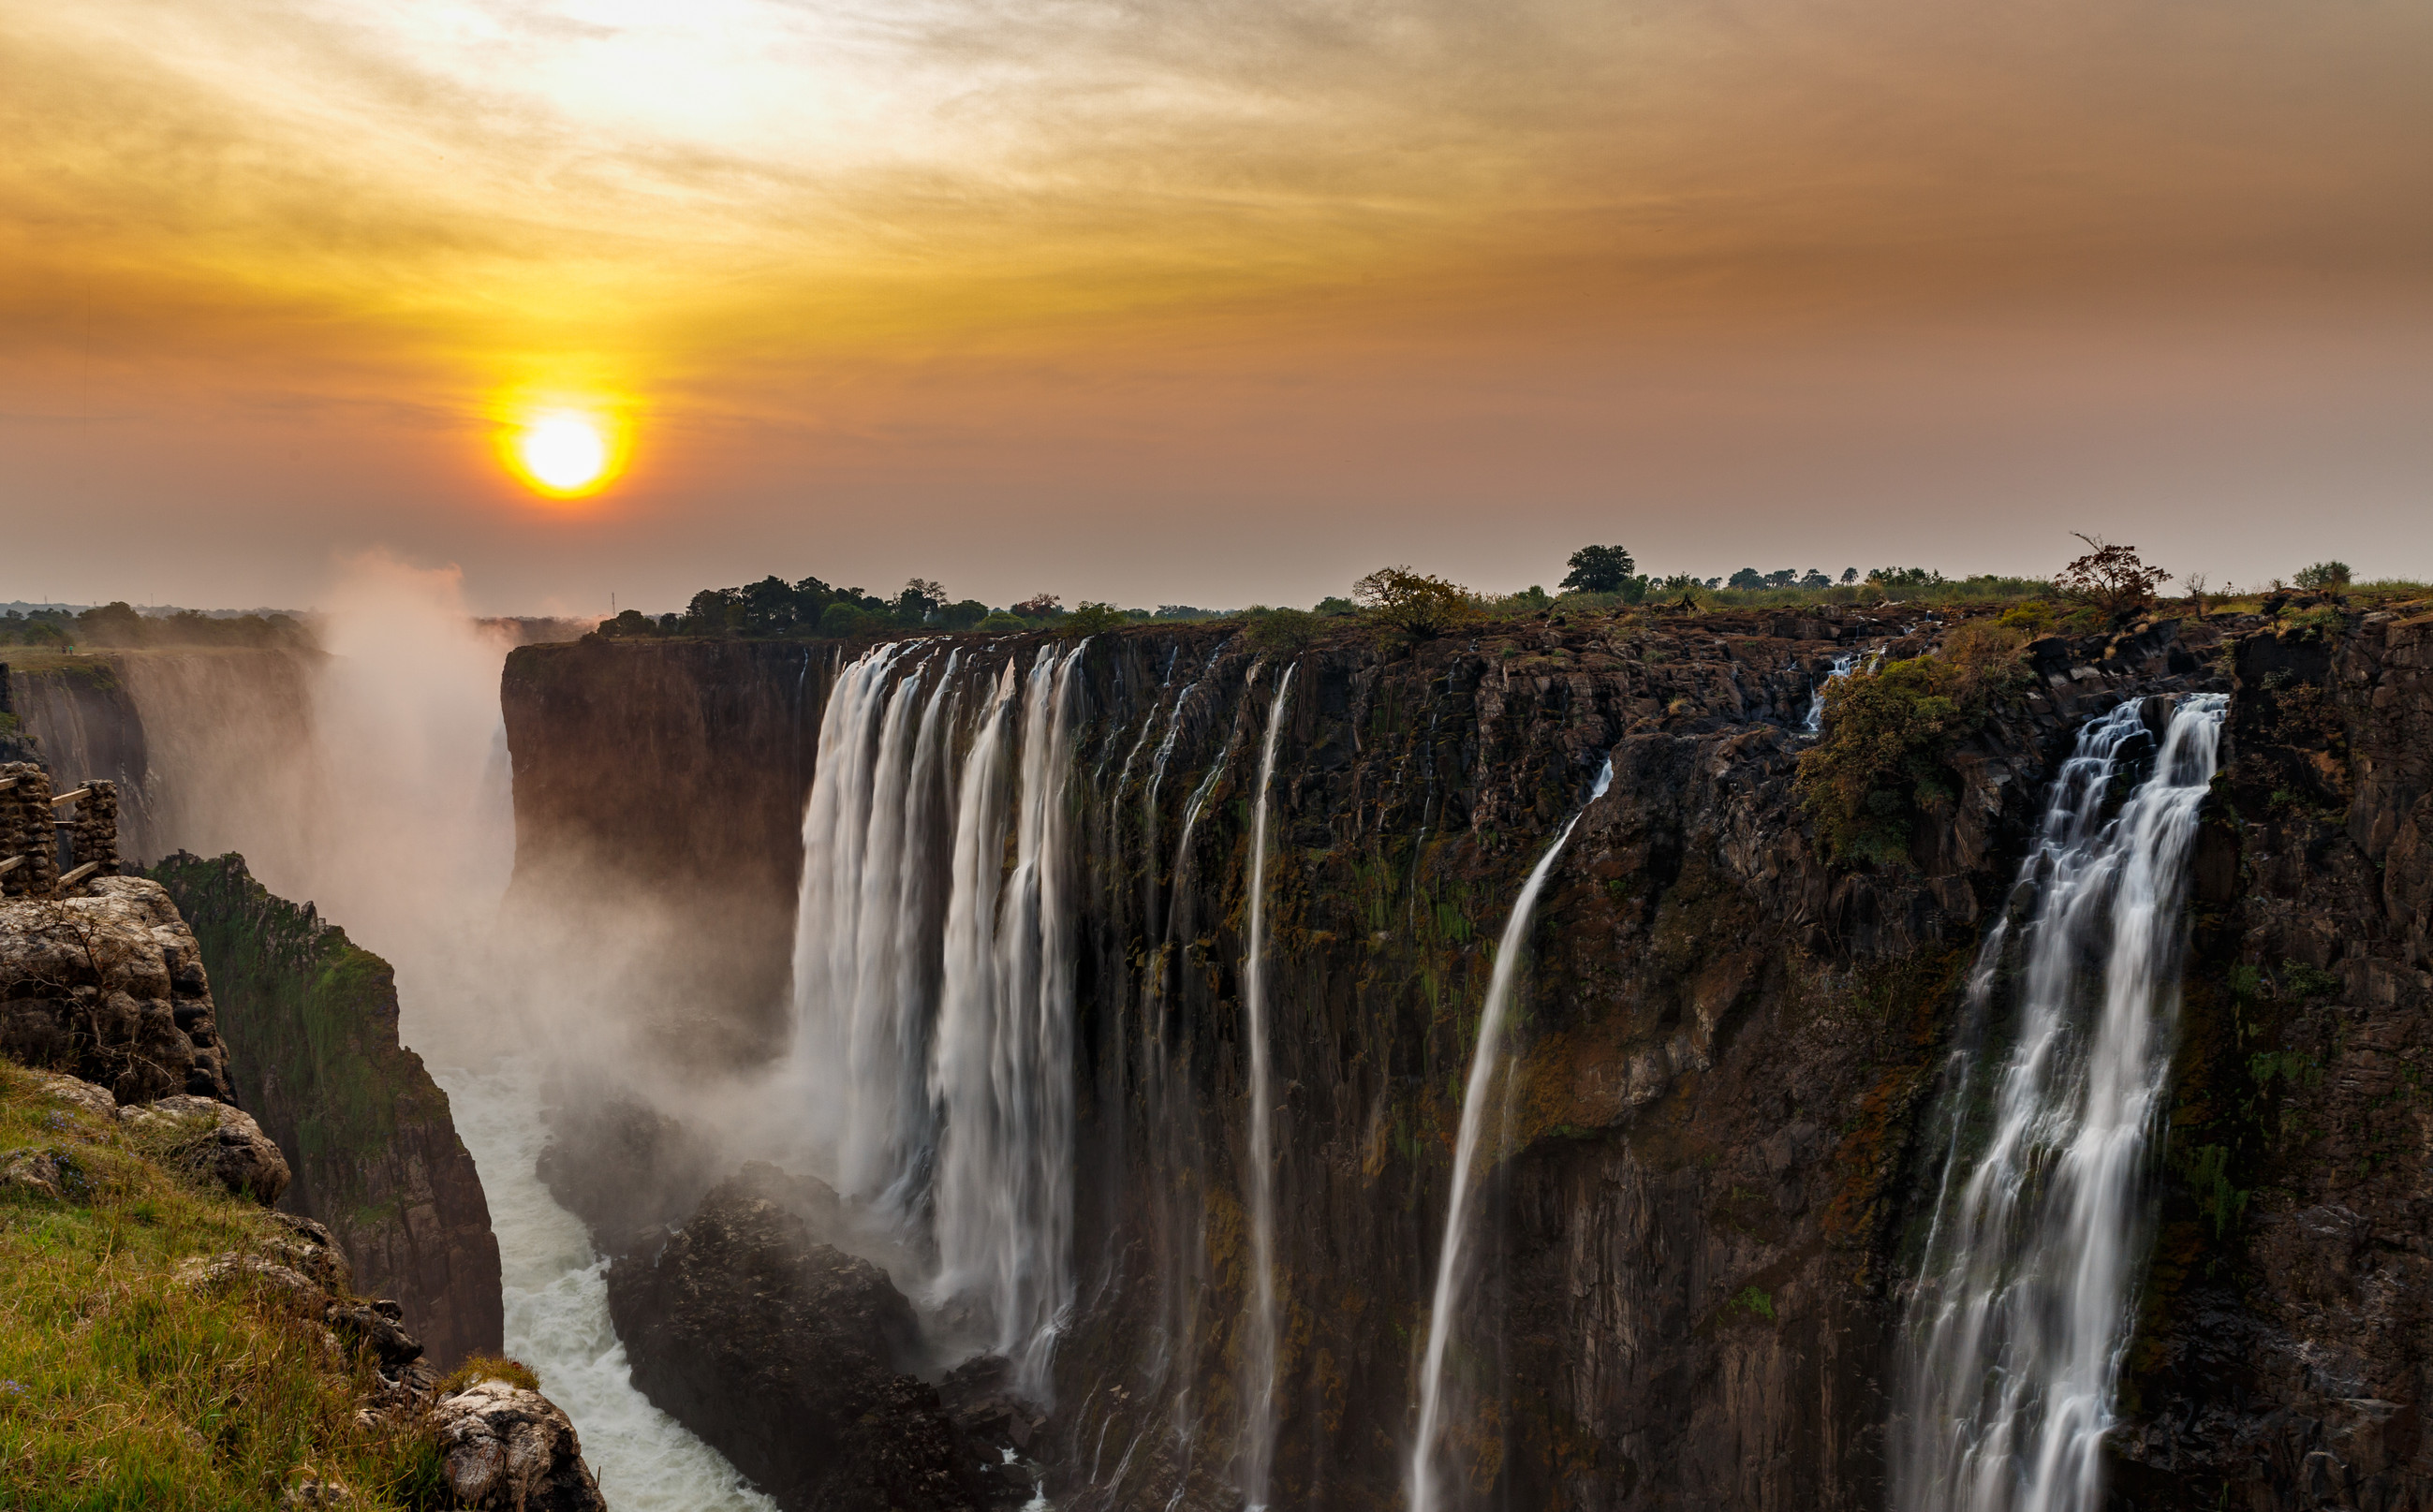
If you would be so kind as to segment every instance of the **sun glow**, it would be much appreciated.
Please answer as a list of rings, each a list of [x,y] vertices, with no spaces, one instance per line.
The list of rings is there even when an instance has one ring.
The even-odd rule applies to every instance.
[[[604,415],[577,408],[555,408],[530,412],[509,425],[501,434],[502,458],[533,490],[552,499],[579,499],[595,493],[613,480],[621,468],[624,449],[622,427]]]

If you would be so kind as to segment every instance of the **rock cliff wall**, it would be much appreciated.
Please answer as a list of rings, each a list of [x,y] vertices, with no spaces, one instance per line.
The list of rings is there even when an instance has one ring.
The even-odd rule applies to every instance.
[[[400,1301],[407,1320],[443,1370],[470,1354],[499,1352],[503,1324],[500,1254],[478,1174],[453,1126],[447,1099],[414,1051],[400,1045],[395,979],[390,967],[313,912],[269,894],[234,854],[210,860],[178,852],[151,873],[182,909],[219,992],[222,1028],[233,1051],[237,1097],[290,1156],[295,1180],[281,1206],[329,1226],[366,1288]]]
[[[2075,724],[2129,696],[2204,686],[2233,689],[2231,764],[2201,863],[2197,956],[2159,1245],[2116,1482],[2136,1504],[2407,1505],[2417,1483],[2415,1302],[2425,1140],[2411,1134],[2429,884],[2421,620],[2364,620],[2333,608],[2302,625],[2158,626],[2117,640],[2036,645],[2035,677],[1949,755],[1949,790],[1916,816],[1906,858],[1858,870],[1827,862],[1791,790],[1808,701],[1832,655],[1863,646],[1931,652],[1937,624],[1746,618],[1523,622],[1402,652],[1344,640],[1302,652],[1276,766],[1268,885],[1283,1347],[1276,1501],[1357,1509],[1397,1502],[1459,1098],[1496,939],[1525,874],[1610,751],[1616,774],[1553,873],[1533,929],[1534,960],[1489,1140],[1482,1277],[1462,1304],[1451,1443],[1468,1504],[1518,1507],[1859,1508],[1881,1505],[1886,1384],[1925,1176],[1917,1131],[1979,933],[2003,898],[2044,786]],[[1225,1506],[1242,1422],[1249,1104],[1240,995],[1249,820],[1274,668],[1217,627],[1103,637],[1082,658],[1074,816],[1082,832],[1075,1311],[1058,1349],[1049,1487],[1063,1507]],[[608,890],[649,884],[654,868],[727,892],[776,887],[734,981],[781,982],[823,665],[795,646],[658,643],[519,650],[505,681],[522,849],[587,858]],[[1189,683],[1162,785],[1128,756]],[[1186,801],[1206,793],[1187,852],[1174,854]],[[767,1034],[764,998],[723,1005]]]
[[[834,646],[766,642],[628,642],[594,639],[519,648],[508,655],[502,687],[516,794],[516,868],[508,904],[576,938],[620,936],[634,926],[634,900],[647,900],[653,948],[634,957],[617,990],[650,1004],[652,1021],[689,1054],[754,1064],[783,1043],[794,897],[801,868],[800,825],[821,706],[834,669]]]

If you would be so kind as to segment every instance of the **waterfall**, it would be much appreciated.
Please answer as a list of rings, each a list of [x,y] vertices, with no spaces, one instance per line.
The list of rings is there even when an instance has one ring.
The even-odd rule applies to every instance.
[[[995,1349],[1016,1361],[1023,1390],[1045,1402],[1052,1340],[1070,1296],[1074,1019],[1071,785],[1073,677],[1082,649],[1042,648],[1027,676],[1010,662],[986,672],[894,645],[876,648],[842,670],[823,719],[803,826],[805,865],[795,930],[797,1052],[811,1102],[814,1140],[833,1146],[839,1189],[935,1240],[939,1270],[926,1289],[929,1303],[978,1318]],[[950,770],[967,680],[986,677],[959,770]]]
[[[1499,943],[1464,1095],[1442,1241],[1420,1378],[1420,1414],[1409,1472],[1409,1512],[1434,1512],[1436,1494],[1433,1458],[1440,1414],[1444,1359],[1450,1337],[1475,1153],[1493,1075],[1500,1055],[1502,1033],[1536,902],[1557,860],[1586,808],[1568,821],[1528,875]],[[1591,802],[1608,791],[1613,773],[1609,757],[1591,790]]]
[[[1247,943],[1243,985],[1251,1096],[1248,1148],[1251,1192],[1251,1286],[1247,1347],[1242,1487],[1250,1509],[1265,1508],[1276,1434],[1275,1401],[1279,1334],[1275,1279],[1273,1107],[1265,992],[1265,875],[1269,796],[1286,699],[1297,666],[1287,668],[1273,697],[1264,741],[1252,823]]]
[[[935,1290],[940,1299],[969,1297],[986,1305],[998,1350],[1017,1361],[1027,1389],[1043,1394],[1054,1324],[1069,1289],[1072,992],[1067,887],[1069,824],[1063,802],[1070,766],[1069,688],[1078,650],[1061,658],[1044,647],[1022,690],[1012,665],[1005,668],[965,761],[956,824],[937,1039],[927,1082],[943,1125],[936,1226],[942,1269]],[[1002,865],[1010,797],[1003,775],[1010,723],[1018,703],[1022,713],[1014,866],[1009,875]]]
[[[2156,751],[2141,702],[2124,705],[2084,727],[2058,778],[2018,887],[2034,891],[2033,909],[2017,942],[2016,1037],[1998,1070],[1979,1048],[2011,941],[2007,928],[1989,935],[1971,982],[1967,1028],[1946,1079],[1938,1114],[1950,1142],[1918,1287],[1909,1311],[1901,1410],[1894,1421],[1894,1505],[1902,1512],[2092,1512],[2099,1503],[2101,1439],[2111,1424],[2147,1232],[2145,1211],[2163,1114],[2178,1004],[2185,879],[2202,803],[2215,771],[2224,696],[2198,693],[2176,704]],[[2107,803],[2149,754],[2152,770],[2108,819]],[[1990,1112],[1970,1116],[1990,1091]]]
[[[1850,676],[1857,660],[1855,654],[1843,654],[1834,656],[1825,684],[1815,685],[1812,690],[1812,700],[1802,725],[1802,733],[1812,737],[1821,733],[1825,707],[1825,689],[1831,682]]]

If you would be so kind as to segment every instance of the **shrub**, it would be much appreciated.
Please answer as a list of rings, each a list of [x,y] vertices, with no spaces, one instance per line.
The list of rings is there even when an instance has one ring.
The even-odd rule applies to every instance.
[[[1258,650],[1272,654],[1297,653],[1316,641],[1325,632],[1323,618],[1312,612],[1285,607],[1270,609],[1254,608],[1250,612],[1246,634],[1251,645]]]
[[[1881,865],[1905,863],[1914,816],[1954,801],[1958,792],[1947,761],[1953,743],[1979,724],[1995,698],[2016,687],[2029,675],[2018,657],[2027,631],[1974,620],[1954,629],[1939,655],[1893,663],[1875,672],[1860,672],[1826,685],[1824,738],[1800,756],[1795,788],[1829,856],[1845,861]]]
[[[2292,579],[2293,586],[2301,589],[2317,590],[2348,585],[2352,579],[2352,570],[2347,564],[2335,560],[2328,560],[2310,565],[2299,570]]]
[[[1463,587],[1437,576],[1415,573],[1407,566],[1383,568],[1356,581],[1352,596],[1377,624],[1415,640],[1433,638],[1472,614],[1472,596]]]
[[[2055,579],[2055,586],[2067,597],[2092,605],[2117,624],[2129,620],[2152,603],[2156,588],[2173,575],[2167,570],[2143,563],[2133,547],[2108,544],[2101,537],[2074,533],[2093,550],[2071,562]]]
[[[1028,631],[1033,627],[1029,623],[1004,610],[996,610],[988,614],[972,627],[976,632],[993,634]]]
[[[968,629],[979,623],[991,613],[987,605],[978,600],[966,600],[948,604],[939,611],[938,622],[943,628],[952,631]]]

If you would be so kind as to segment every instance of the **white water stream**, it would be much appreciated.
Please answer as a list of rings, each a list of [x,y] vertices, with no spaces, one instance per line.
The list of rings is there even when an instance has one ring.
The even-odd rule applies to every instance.
[[[1275,1266],[1273,1097],[1265,988],[1266,918],[1265,884],[1270,791],[1286,700],[1297,667],[1287,667],[1272,700],[1263,746],[1251,835],[1247,950],[1242,977],[1251,1095],[1248,1147],[1251,1193],[1251,1282],[1248,1335],[1241,1484],[1248,1506],[1255,1512],[1267,1506],[1276,1432],[1275,1411],[1279,1343]]]
[[[1071,701],[1080,648],[1042,648],[1027,673],[1010,662],[984,671],[910,646],[881,646],[844,669],[826,706],[803,829],[806,857],[795,948],[797,1046],[819,1137],[832,1147],[840,1189],[874,1201],[915,1237],[934,1238],[939,1264],[925,1299],[1017,1364],[1022,1390],[1046,1402],[1053,1342],[1071,1294],[1073,1073]],[[968,736],[959,770],[949,771],[958,735]],[[963,706],[977,711],[967,731],[956,727]]]
[[[1408,1476],[1409,1512],[1434,1512],[1437,1501],[1435,1456],[1440,1422],[1444,1363],[1454,1323],[1475,1155],[1494,1074],[1502,1053],[1503,1031],[1538,896],[1585,810],[1569,819],[1528,875],[1499,943],[1464,1095],[1442,1241],[1419,1382],[1420,1412]],[[1591,802],[1604,795],[1612,781],[1612,763],[1608,757],[1591,792]]]
[[[2158,752],[2135,702],[2087,724],[2053,787],[2037,845],[2019,879],[2036,897],[2019,945],[2016,1035],[2000,1066],[1981,1065],[1974,1043],[1956,1051],[1941,1111],[1950,1143],[1919,1288],[1911,1305],[1901,1406],[1893,1425],[1894,1505],[1901,1512],[2092,1512],[2101,1503],[2101,1443],[2112,1423],[2149,1224],[2146,1211],[2162,1123],[2180,992],[2185,883],[2201,806],[2214,773],[2225,697],[2199,693],[2172,709]],[[1982,950],[1971,992],[1969,1041],[1983,1031],[2010,942],[1999,926]],[[1982,1073],[1994,1073],[1989,1135],[1974,1132],[1968,1111]],[[2111,817],[2106,807],[2133,762],[2152,753],[2152,771]]]

